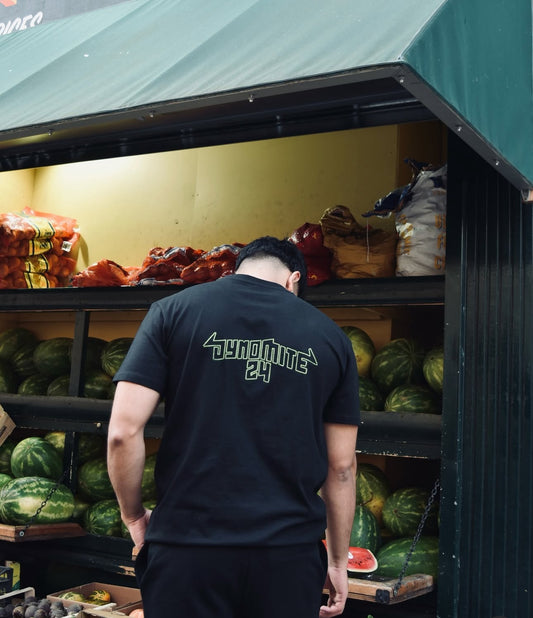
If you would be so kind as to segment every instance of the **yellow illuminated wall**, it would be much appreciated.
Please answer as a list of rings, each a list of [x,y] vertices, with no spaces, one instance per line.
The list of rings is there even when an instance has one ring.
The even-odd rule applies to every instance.
[[[439,122],[363,129],[220,146],[73,164],[0,174],[0,211],[14,211],[27,204],[35,209],[76,217],[82,237],[78,253],[78,271],[105,257],[125,266],[139,265],[152,247],[187,246],[208,250],[223,243],[246,242],[265,233],[283,237],[305,222],[318,222],[325,209],[340,204],[348,206],[361,223],[360,213],[372,209],[376,200],[408,180],[409,170],[402,161],[407,156],[438,163],[442,161],[442,129]],[[378,227],[390,227],[393,222],[371,218],[370,223]]]

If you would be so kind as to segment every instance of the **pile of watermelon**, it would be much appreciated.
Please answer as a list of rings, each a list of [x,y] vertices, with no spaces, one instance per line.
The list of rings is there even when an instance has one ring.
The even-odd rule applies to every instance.
[[[356,500],[357,504],[351,532],[350,545],[367,549],[376,555],[378,566],[375,574],[389,578],[394,578],[399,576],[407,554],[410,550],[416,532],[427,505],[430,493],[426,488],[411,486],[399,488],[393,491],[385,473],[376,465],[369,463],[360,463],[357,470],[356,487]],[[438,506],[435,502],[429,510],[422,534],[409,561],[406,574],[425,573],[437,577],[438,567]]]
[[[57,337],[41,340],[31,331],[21,326],[0,332],[0,392],[13,393],[24,395],[49,396],[68,396],[69,392],[72,357],[73,339],[69,337]],[[94,337],[88,337],[86,341],[83,374],[83,396],[98,399],[112,399],[115,388],[112,379],[120,366],[132,342],[132,338],[122,337],[107,341]]]
[[[390,341],[377,351],[371,338],[364,330],[356,326],[343,326],[342,328],[349,338],[358,364],[360,408],[366,411],[377,411],[439,413],[441,409],[441,399],[443,387],[443,363],[444,355],[442,346],[437,346],[427,350],[423,344],[411,338],[397,338]]]
[[[27,523],[34,515],[58,480],[62,480],[65,432],[55,431],[42,436],[31,436],[16,440],[10,437],[0,447],[0,522],[11,525],[21,525]],[[34,523],[57,523],[67,521],[76,521],[92,534],[130,538],[127,529],[123,526],[117,501],[107,472],[105,436],[81,433],[78,440],[78,482],[74,490],[61,483],[46,502],[45,506],[34,520]],[[148,508],[154,508],[156,495],[154,475],[156,454],[152,454],[146,458],[142,487],[143,500]]]

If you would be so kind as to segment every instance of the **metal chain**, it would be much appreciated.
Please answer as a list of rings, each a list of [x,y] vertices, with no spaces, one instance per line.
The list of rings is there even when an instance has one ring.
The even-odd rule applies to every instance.
[[[409,562],[422,533],[423,529],[440,487],[440,482],[437,477],[433,488],[428,498],[428,500],[414,536],[409,550],[407,554],[398,579],[393,589],[393,597],[397,596],[407,569]]]
[[[36,518],[40,514],[42,510],[63,481],[66,475],[66,469],[60,477],[54,484],[50,489],[42,502],[33,515],[24,526],[24,528],[18,532],[19,537],[24,537],[25,533],[28,529],[33,523]]]

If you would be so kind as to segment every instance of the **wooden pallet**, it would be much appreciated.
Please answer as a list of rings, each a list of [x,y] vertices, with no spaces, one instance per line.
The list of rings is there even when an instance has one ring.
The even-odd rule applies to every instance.
[[[394,595],[394,588],[397,583],[397,578],[393,579],[377,578],[373,579],[359,578],[349,578],[349,598],[384,604],[395,604],[416,597],[426,594],[432,591],[434,587],[434,581],[432,575],[420,574],[416,574],[404,577],[396,595]]]
[[[58,538],[78,537],[87,534],[85,530],[78,524],[69,522],[64,523],[50,524],[38,524],[32,525],[26,529],[23,525],[16,526],[3,524],[0,524],[0,540],[5,541],[16,542],[42,540],[46,540]]]

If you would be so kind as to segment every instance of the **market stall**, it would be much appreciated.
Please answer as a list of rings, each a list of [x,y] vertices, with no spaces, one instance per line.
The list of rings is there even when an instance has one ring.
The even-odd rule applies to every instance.
[[[406,474],[421,458],[430,488],[436,474],[440,479],[439,559],[435,590],[413,605],[373,603],[375,616],[436,615],[449,617],[530,614],[531,534],[518,522],[528,521],[532,508],[530,381],[531,345],[531,205],[528,201],[533,183],[533,159],[528,149],[533,133],[531,4],[524,0],[507,5],[453,0],[319,3],[250,1],[206,3],[130,0],[0,38],[0,76],[0,169],[17,182],[9,197],[51,207],[61,215],[77,216],[88,249],[78,254],[78,270],[101,258],[117,259],[124,266],[139,265],[145,254],[114,248],[110,215],[133,220],[125,235],[138,243],[137,229],[155,229],[134,207],[125,211],[138,187],[122,194],[103,182],[105,165],[115,180],[129,176],[117,166],[121,160],[133,169],[137,157],[154,163],[150,172],[170,190],[173,182],[159,171],[174,169],[187,178],[160,212],[175,215],[175,234],[210,249],[219,233],[219,243],[246,241],[260,229],[291,232],[309,216],[316,222],[335,196],[349,201],[357,191],[368,192],[357,206],[358,217],[376,199],[409,181],[403,159],[416,156],[447,167],[446,268],[442,276],[331,280],[311,289],[307,298],[345,324],[354,320],[376,330],[374,340],[419,328],[430,338],[442,335],[445,353],[441,414],[417,419],[366,414],[361,431],[361,459],[378,456],[392,475]],[[43,317],[29,318],[37,307],[48,316],[39,328],[42,338],[59,335],[65,315],[72,326],[74,345],[71,390],[59,406],[47,399],[36,402],[15,394],[0,395],[0,401],[21,428],[73,432],[104,434],[110,402],[92,402],[79,397],[81,363],[88,335],[108,339],[131,334],[139,315],[154,299],[170,292],[166,287],[0,290],[4,325],[34,324]],[[109,573],[131,578],[129,546],[90,535],[56,542],[55,549],[65,562],[106,565]],[[299,194],[285,177],[302,179],[327,177],[315,202],[312,190]],[[106,211],[99,225],[67,202],[91,195],[93,212]],[[23,559],[36,550],[18,542],[16,554]],[[75,170],[68,189],[53,183]],[[154,419],[149,438],[160,436],[160,419]],[[328,165],[305,154],[327,152]],[[133,328],[118,329],[125,316]],[[107,191],[113,201],[98,202]],[[214,216],[211,204],[223,204]],[[103,167],[82,168],[86,161]],[[364,606],[354,599],[353,612]]]

